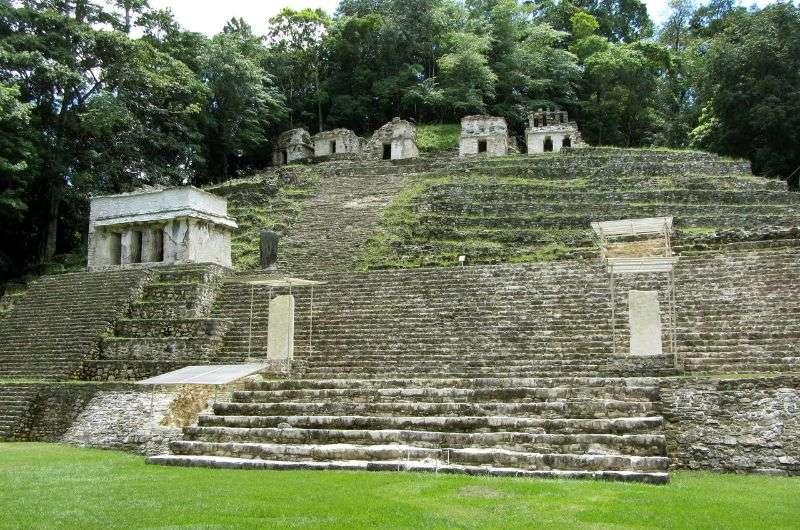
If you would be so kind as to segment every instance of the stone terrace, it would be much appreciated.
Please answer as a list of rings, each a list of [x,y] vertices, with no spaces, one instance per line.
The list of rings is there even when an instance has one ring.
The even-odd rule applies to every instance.
[[[45,277],[33,283],[22,298],[4,318],[0,319],[0,378],[64,379],[76,375],[82,360],[92,355],[100,335],[110,331],[114,323],[138,294],[149,277],[149,273],[140,269],[116,272],[90,273],[77,273]]]

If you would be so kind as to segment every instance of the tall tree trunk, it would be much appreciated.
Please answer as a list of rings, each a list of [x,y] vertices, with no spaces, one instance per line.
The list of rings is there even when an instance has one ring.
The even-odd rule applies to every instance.
[[[48,204],[48,215],[41,247],[40,258],[40,263],[44,263],[52,259],[56,253],[57,247],[58,222],[63,192],[60,182],[60,178],[51,180],[51,183],[47,198]]]

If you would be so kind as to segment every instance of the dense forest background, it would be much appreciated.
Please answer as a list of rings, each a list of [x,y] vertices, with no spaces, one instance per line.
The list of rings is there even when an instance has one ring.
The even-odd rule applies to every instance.
[[[714,0],[696,7],[691,0],[671,0],[671,15],[662,27],[655,28],[641,0],[342,0],[333,18],[319,10],[284,10],[271,20],[268,35],[258,35],[241,19],[232,19],[213,37],[183,30],[169,11],[150,9],[147,0],[0,0],[0,283],[84,246],[89,194],[126,191],[144,184],[202,184],[221,181],[267,165],[271,140],[281,129],[303,125],[313,131],[342,126],[367,134],[396,115],[422,122],[454,122],[466,114],[483,113],[504,116],[520,134],[528,109],[549,106],[565,108],[579,121],[584,138],[594,145],[694,147],[751,159],[756,173],[797,183],[800,163],[800,8],[787,1],[760,10],[737,7],[732,0]]]

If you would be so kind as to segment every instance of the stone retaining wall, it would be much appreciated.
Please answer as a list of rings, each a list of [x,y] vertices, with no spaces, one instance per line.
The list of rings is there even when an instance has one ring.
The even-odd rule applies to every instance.
[[[673,460],[673,467],[734,472],[758,472],[779,474],[800,475],[800,376],[779,376],[753,379],[668,379],[661,382],[661,402],[665,423],[668,453]]]

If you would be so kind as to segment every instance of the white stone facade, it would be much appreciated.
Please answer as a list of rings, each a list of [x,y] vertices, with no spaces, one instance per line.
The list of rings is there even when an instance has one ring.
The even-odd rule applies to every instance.
[[[301,128],[297,128],[286,131],[279,136],[274,149],[272,159],[274,166],[279,166],[311,159],[314,155],[314,149],[309,132],[305,129]]]
[[[509,153],[509,143],[508,126],[505,118],[480,115],[462,117],[461,124],[461,133],[459,145],[459,156],[463,157],[476,155],[493,156],[503,156]]]
[[[416,126],[410,122],[395,118],[377,130],[369,141],[365,150],[365,158],[371,159],[398,160],[418,157],[419,153],[416,141]]]
[[[342,128],[321,132],[313,136],[314,152],[314,158],[325,157],[332,157],[338,155],[354,155],[359,158],[362,153],[364,141],[351,130]]]
[[[189,186],[163,189],[144,189],[130,193],[92,198],[90,210],[88,269],[93,270],[193,263],[211,263],[231,267],[231,254],[230,243],[232,231],[237,228],[235,221],[228,216],[226,199]]]
[[[529,126],[526,130],[527,149],[529,154],[560,151],[564,147],[576,148],[584,146],[576,121],[569,121],[567,111],[555,111],[538,109],[538,111],[529,113]]]

